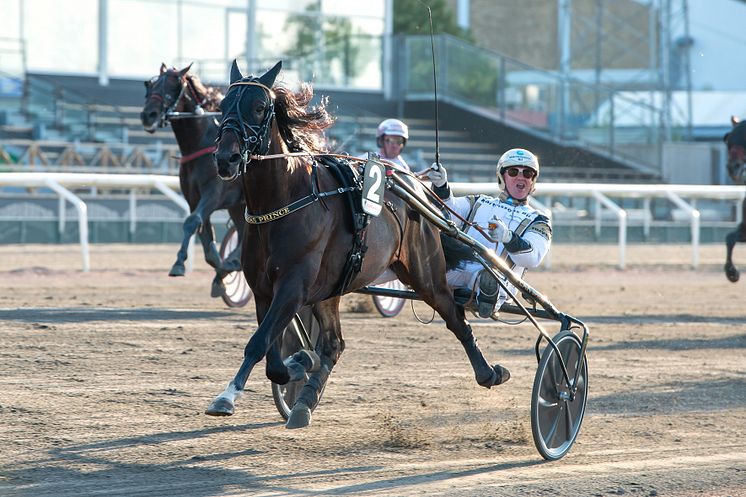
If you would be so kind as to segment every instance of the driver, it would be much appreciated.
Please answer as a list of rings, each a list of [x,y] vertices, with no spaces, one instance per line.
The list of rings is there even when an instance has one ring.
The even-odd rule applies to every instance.
[[[387,119],[378,124],[376,136],[376,142],[379,148],[379,153],[380,157],[396,164],[408,171],[412,170],[401,155],[409,137],[407,125],[398,119]]]
[[[537,157],[527,149],[515,148],[504,153],[498,160],[496,171],[498,185],[501,192],[497,198],[484,195],[454,197],[448,184],[446,168],[434,162],[427,174],[433,185],[434,192],[461,217],[478,226],[488,229],[490,240],[472,226],[462,226],[466,233],[504,258],[513,272],[522,277],[526,269],[537,267],[550,250],[552,232],[550,218],[528,205],[529,196],[534,192],[540,169]],[[492,276],[479,262],[469,261],[457,268],[448,271],[446,275],[450,288],[466,288],[472,291],[476,288],[477,313],[481,317],[496,317],[497,312],[508,296]],[[516,288],[505,279],[500,277],[512,294],[516,293]]]

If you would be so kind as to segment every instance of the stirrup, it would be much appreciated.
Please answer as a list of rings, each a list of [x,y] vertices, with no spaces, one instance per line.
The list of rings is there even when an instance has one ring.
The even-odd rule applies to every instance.
[[[481,271],[479,278],[479,290],[477,294],[477,307],[478,315],[482,318],[489,318],[493,316],[495,304],[496,304],[498,292],[498,284],[495,278],[487,271]]]

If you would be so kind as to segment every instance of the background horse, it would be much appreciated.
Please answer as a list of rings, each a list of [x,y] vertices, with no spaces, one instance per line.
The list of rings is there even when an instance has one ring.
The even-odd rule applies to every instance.
[[[245,206],[240,183],[222,181],[218,176],[213,152],[219,124],[214,117],[204,113],[218,111],[222,94],[217,89],[205,87],[195,75],[189,74],[190,65],[180,70],[169,69],[162,63],[159,75],[146,82],[146,100],[140,117],[145,130],[151,133],[170,122],[181,153],[179,174],[181,190],[189,205],[191,213],[183,223],[183,239],[174,264],[169,272],[169,276],[184,276],[188,245],[191,237],[198,229],[206,260],[217,272],[212,284],[211,295],[217,298],[226,290],[222,279],[229,273],[240,269],[241,243],[244,223],[243,216]],[[216,244],[214,232],[210,219],[213,211],[226,208],[239,234],[239,245],[222,261]]]
[[[266,356],[266,372],[269,379],[279,384],[286,384],[297,371],[283,363],[276,341],[295,313],[305,304],[310,304],[322,330],[315,350],[320,357],[320,367],[303,364],[312,374],[298,396],[286,426],[292,428],[307,426],[321,390],[344,348],[338,309],[341,295],[368,284],[390,267],[402,282],[414,289],[422,299],[436,310],[463,345],[480,385],[489,388],[507,380],[510,372],[498,365],[491,366],[484,357],[465,318],[464,309],[456,304],[445,278],[446,265],[438,231],[400,198],[386,191],[383,211],[368,224],[357,223],[345,185],[334,172],[334,164],[320,164],[326,151],[322,132],[333,123],[323,102],[309,110],[312,91],[307,84],[294,93],[281,87],[273,87],[281,62],[261,77],[243,77],[234,61],[231,69],[230,86],[220,106],[223,114],[216,151],[219,175],[230,182],[236,178],[242,183],[247,206],[247,221],[242,258],[245,276],[254,294],[259,326],[246,345],[243,361],[235,377],[210,405],[205,413],[212,415],[230,415],[254,366]],[[407,178],[414,189],[424,196],[421,184]],[[337,164],[351,173],[349,164]]]
[[[736,117],[732,115],[731,120],[734,129],[724,135],[724,140],[727,145],[728,154],[727,165],[727,170],[729,175],[734,182],[738,184],[746,184],[746,121],[741,121]],[[735,230],[729,233],[726,237],[726,244],[727,250],[724,270],[729,281],[735,282],[739,281],[740,273],[733,263],[732,259],[732,255],[734,247],[737,242],[746,242],[746,198],[741,205],[742,220]]]

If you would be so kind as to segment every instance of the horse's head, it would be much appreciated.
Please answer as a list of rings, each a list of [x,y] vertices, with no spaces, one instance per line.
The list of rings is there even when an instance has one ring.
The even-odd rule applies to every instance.
[[[737,183],[742,184],[746,183],[746,121],[741,121],[736,117],[732,115],[731,120],[734,129],[725,134],[723,139],[727,146],[728,153],[727,164],[727,169],[730,177]]]
[[[235,59],[231,68],[230,85],[226,94],[220,105],[222,117],[217,139],[215,156],[217,161],[219,176],[226,180],[233,180],[239,173],[240,167],[248,165],[253,154],[264,155],[269,151],[271,141],[270,137],[272,122],[275,115],[274,106],[275,97],[272,87],[281,68],[281,61],[266,73],[257,78],[253,76],[243,77],[238,68]]]
[[[192,64],[180,70],[168,69],[165,64],[161,64],[160,74],[145,82],[146,91],[145,102],[140,115],[141,121],[145,130],[153,134],[158,126],[163,126],[170,112],[174,111],[186,89],[187,83],[185,77]]]

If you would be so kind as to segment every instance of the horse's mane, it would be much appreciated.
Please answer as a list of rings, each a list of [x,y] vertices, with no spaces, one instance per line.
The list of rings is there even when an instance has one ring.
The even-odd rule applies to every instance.
[[[204,85],[197,76],[191,73],[187,73],[185,76],[187,83],[192,89],[201,102],[201,107],[208,112],[219,112],[219,105],[224,96],[219,88],[212,87]]]
[[[326,110],[327,98],[322,98],[318,105],[308,108],[313,96],[313,90],[310,84],[303,83],[298,91],[294,92],[282,86],[276,86],[272,89],[276,93],[275,105],[276,121],[281,135],[291,151],[307,151],[317,153],[323,153],[328,151],[326,139],[323,131],[333,125],[334,119]]]

